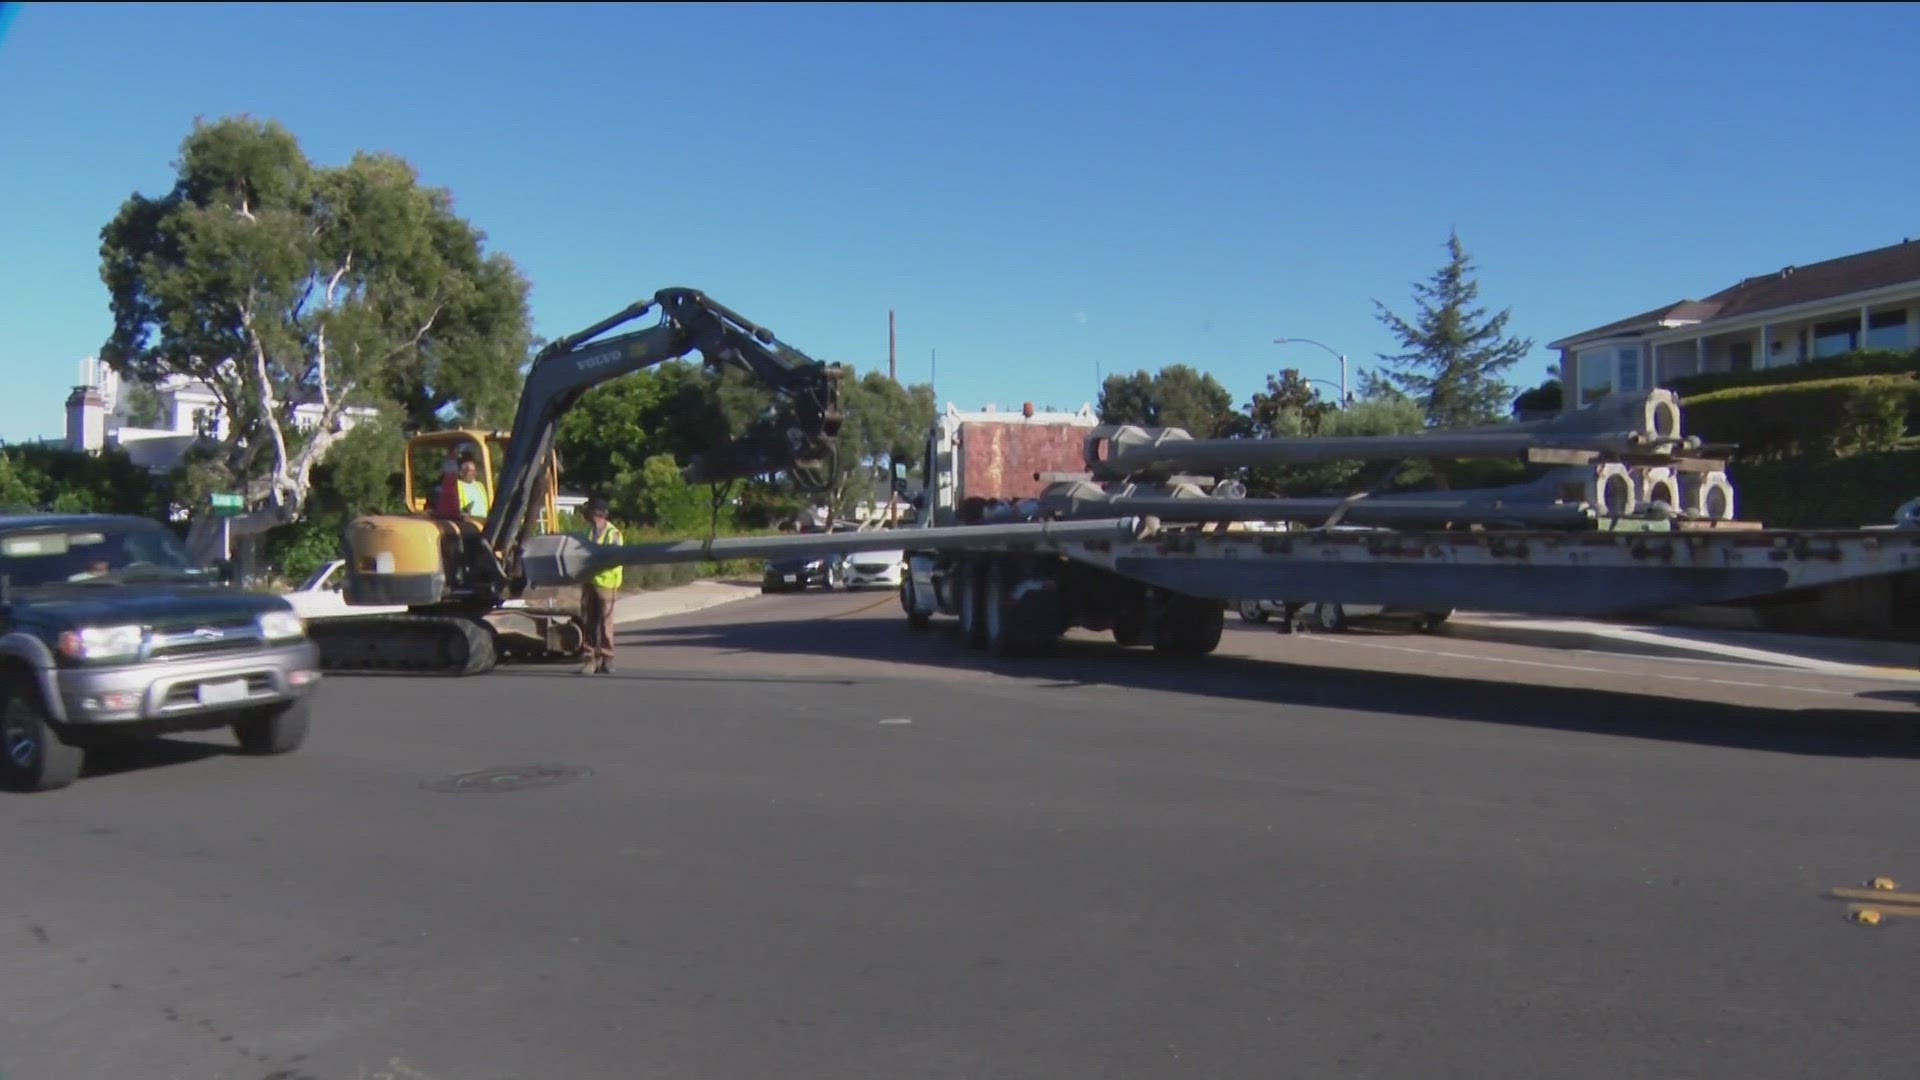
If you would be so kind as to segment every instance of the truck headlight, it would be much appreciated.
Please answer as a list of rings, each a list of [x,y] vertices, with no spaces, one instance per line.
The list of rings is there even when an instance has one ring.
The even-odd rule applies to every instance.
[[[297,613],[290,611],[270,611],[259,616],[258,624],[263,636],[270,641],[279,641],[299,638],[305,635],[304,622]]]
[[[61,633],[58,644],[60,653],[69,658],[80,660],[98,660],[130,657],[138,654],[143,640],[143,630],[138,624],[107,627],[93,627]]]

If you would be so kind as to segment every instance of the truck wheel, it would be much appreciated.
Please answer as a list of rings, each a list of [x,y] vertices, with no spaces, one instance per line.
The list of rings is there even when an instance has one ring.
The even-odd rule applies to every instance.
[[[0,676],[0,695],[5,699],[0,705],[0,787],[19,792],[41,792],[67,787],[78,778],[84,759],[84,750],[61,741],[47,717],[37,689],[24,675]]]
[[[978,560],[970,560],[962,566],[958,587],[960,591],[960,622],[965,645],[970,649],[980,649],[986,646],[986,631],[983,615],[985,581]]]
[[[1253,624],[1265,624],[1269,619],[1270,613],[1262,609],[1258,601],[1243,600],[1238,603],[1238,613],[1243,621]]]
[[[1183,597],[1169,606],[1156,636],[1155,650],[1171,656],[1190,657],[1210,654],[1218,647],[1224,628],[1224,606],[1216,602]]]
[[[274,755],[292,752],[304,743],[309,725],[310,697],[257,710],[230,725],[242,749],[249,754]]]
[[[1423,614],[1416,624],[1418,630],[1423,633],[1431,633],[1436,631],[1450,618],[1452,611],[1448,610],[1441,612],[1430,612]]]
[[[910,577],[902,581],[900,592],[901,605],[906,614],[909,628],[917,630],[927,628],[930,623],[930,614],[916,610],[917,604],[917,592],[912,578]]]
[[[1313,608],[1311,619],[1314,629],[1324,632],[1333,633],[1344,632],[1348,627],[1348,621],[1342,605],[1337,603],[1317,603]]]
[[[1141,619],[1136,614],[1116,615],[1112,622],[1111,631],[1118,646],[1125,648],[1130,648],[1141,644],[1143,637],[1143,627]]]

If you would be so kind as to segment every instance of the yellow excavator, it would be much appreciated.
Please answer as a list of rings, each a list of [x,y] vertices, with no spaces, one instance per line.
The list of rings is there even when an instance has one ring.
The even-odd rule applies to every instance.
[[[572,657],[583,648],[584,632],[575,596],[529,588],[520,558],[525,540],[557,530],[560,464],[553,444],[559,421],[588,389],[696,351],[710,369],[741,369],[776,391],[778,405],[737,440],[693,455],[682,475],[691,483],[716,483],[754,475],[788,473],[802,489],[821,491],[832,478],[841,419],[838,389],[842,368],[814,360],[697,290],[673,287],[542,349],[532,361],[510,432],[461,430],[426,433],[410,439],[404,472],[407,513],[361,516],[346,526],[344,600],[350,606],[405,607],[406,614],[388,612],[315,620],[309,628],[328,672],[405,672],[469,675],[487,672],[503,657]],[[462,513],[437,498],[445,462],[462,451],[473,458],[488,501],[484,517]],[[601,335],[654,312],[661,316],[653,326],[601,339]]]

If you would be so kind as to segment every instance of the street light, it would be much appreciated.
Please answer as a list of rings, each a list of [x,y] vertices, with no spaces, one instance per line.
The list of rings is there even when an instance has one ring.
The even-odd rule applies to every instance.
[[[1298,342],[1318,346],[1338,359],[1340,366],[1340,404],[1343,409],[1347,406],[1349,397],[1348,390],[1348,361],[1345,355],[1322,343],[1311,339],[1282,337],[1274,339],[1274,344],[1285,344],[1291,342]]]

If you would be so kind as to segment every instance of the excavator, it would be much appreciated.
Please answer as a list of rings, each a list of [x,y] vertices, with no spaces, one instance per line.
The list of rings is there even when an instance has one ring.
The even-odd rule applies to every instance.
[[[404,513],[356,517],[346,528],[343,598],[349,607],[382,607],[388,611],[316,620],[308,628],[330,673],[403,672],[465,676],[491,671],[502,657],[569,657],[581,651],[585,635],[577,607],[529,588],[521,554],[527,538],[554,531],[560,466],[554,445],[559,422],[590,388],[697,351],[710,370],[738,369],[776,392],[776,405],[737,439],[693,455],[682,475],[692,483],[722,483],[749,476],[785,472],[804,490],[822,491],[833,477],[841,419],[839,396],[840,365],[816,361],[698,290],[668,287],[581,331],[542,347],[531,363],[509,433],[461,430],[416,435],[409,443]],[[439,507],[414,465],[462,448],[470,448],[489,501],[483,518]],[[660,318],[653,326],[602,337],[655,311]]]

